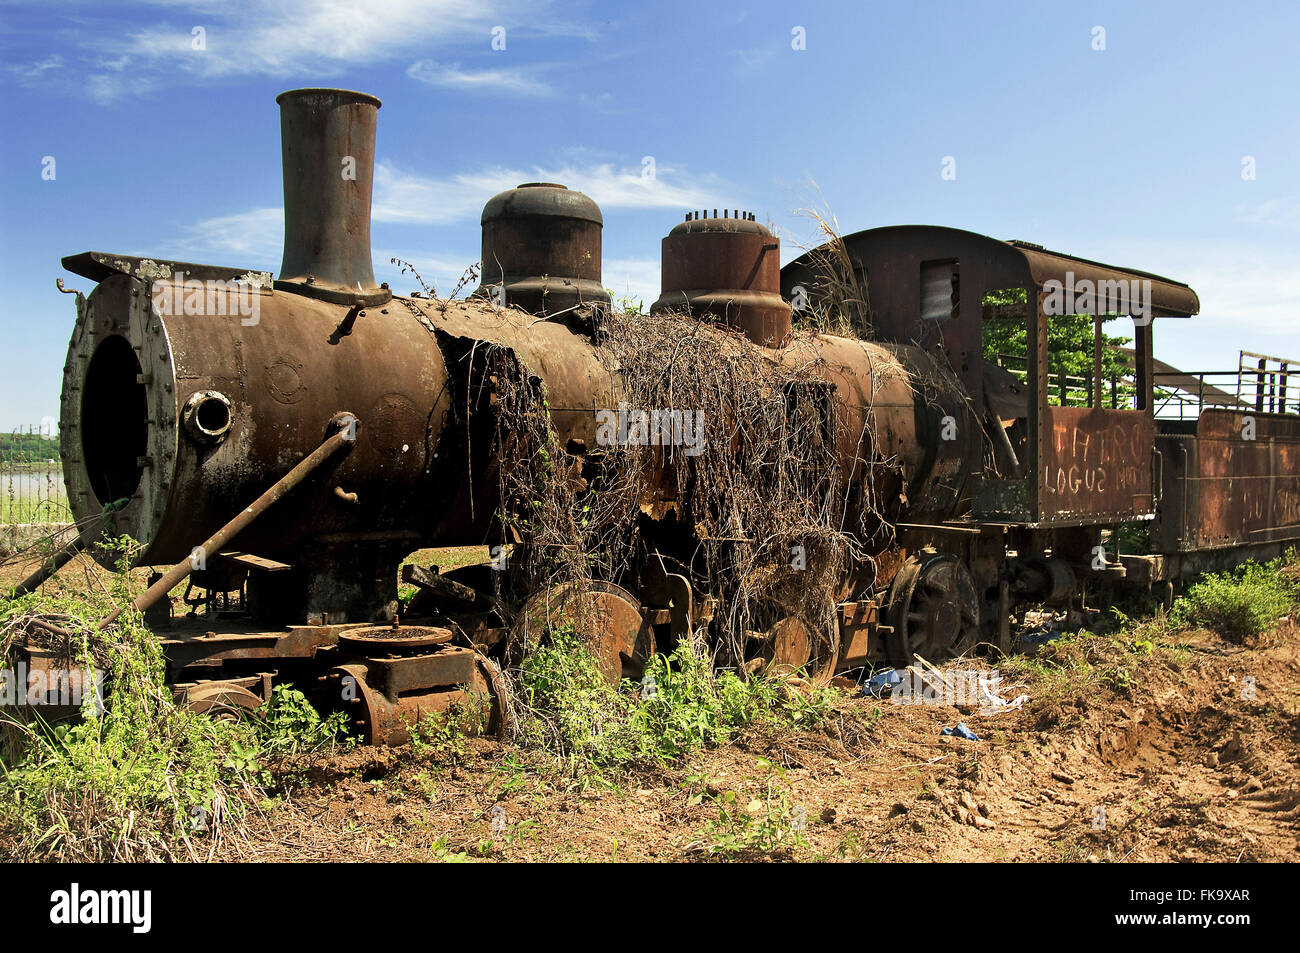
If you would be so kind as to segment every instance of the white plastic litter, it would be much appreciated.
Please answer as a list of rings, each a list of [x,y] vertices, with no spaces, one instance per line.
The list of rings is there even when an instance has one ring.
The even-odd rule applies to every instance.
[[[1024,705],[1029,699],[1029,695],[1025,692],[1008,701],[997,693],[998,686],[981,681],[979,685],[979,714],[986,717],[1017,709]],[[1008,688],[1023,688],[1023,685],[1015,685]]]

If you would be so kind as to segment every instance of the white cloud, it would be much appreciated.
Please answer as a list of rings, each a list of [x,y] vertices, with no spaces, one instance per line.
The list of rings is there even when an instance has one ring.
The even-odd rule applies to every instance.
[[[1300,200],[1290,197],[1267,200],[1259,203],[1238,205],[1236,209],[1237,216],[1240,221],[1249,225],[1269,227],[1279,227],[1295,229],[1300,228]]]
[[[120,101],[179,84],[253,76],[320,81],[363,66],[382,65],[429,56],[434,50],[454,48],[460,53],[479,50],[508,64],[507,53],[491,53],[492,29],[504,23],[524,34],[594,39],[591,27],[558,19],[550,9],[518,0],[472,3],[456,0],[237,0],[226,3],[153,0],[144,20],[102,12],[97,4],[77,3],[76,30],[54,38],[68,58],[56,55],[36,63],[8,66],[21,83],[32,83],[54,69],[100,103]],[[476,70],[427,58],[412,67],[414,78],[459,90],[480,89],[515,95],[536,95],[549,89],[530,68],[505,65]]]
[[[622,170],[610,163],[574,164],[526,169],[499,167],[441,177],[427,177],[404,172],[385,160],[376,164],[372,221],[377,224],[444,225],[477,220],[486,201],[493,195],[527,181],[561,182],[592,197],[604,210],[685,209],[701,206],[721,189],[714,177],[695,178],[663,166],[655,179],[641,178],[639,167]],[[279,262],[283,230],[283,211],[279,208],[260,208],[203,219],[186,229],[180,244],[182,252],[211,260],[230,259],[230,264]],[[657,296],[657,263],[633,259],[619,259],[619,266],[626,269],[635,287],[652,289],[651,300]],[[457,267],[455,279],[468,260]]]
[[[1222,259],[1205,262],[1188,270],[1189,282],[1197,292],[1201,302],[1201,317],[1192,319],[1196,323],[1235,329],[1245,336],[1252,327],[1269,332],[1295,332],[1297,325],[1296,301],[1300,301],[1300,274],[1293,260],[1263,252],[1257,257],[1244,250],[1225,249]],[[1252,345],[1243,339],[1242,348],[1250,350]]]
[[[1300,348],[1295,344],[1297,323],[1295,302],[1300,299],[1300,275],[1290,245],[1190,238],[1176,240],[1125,241],[1123,255],[1100,255],[1102,260],[1120,260],[1187,283],[1197,292],[1201,306],[1200,314],[1187,320],[1173,319],[1156,321],[1154,334],[1155,356],[1185,370],[1199,371],[1234,370],[1239,349],[1300,359]]]
[[[63,56],[54,54],[44,59],[33,63],[21,64],[11,64],[6,66],[6,70],[15,75],[21,85],[26,86],[36,85],[46,78],[48,73],[62,69],[65,65]]]
[[[186,228],[184,237],[178,243],[178,258],[223,265],[267,268],[278,271],[282,256],[284,225],[283,210],[279,208],[260,208],[202,220]]]
[[[460,173],[444,178],[431,178],[403,172],[387,161],[379,161],[375,168],[375,194],[372,219],[378,222],[405,224],[444,224],[468,219],[480,213],[484,203],[495,193],[519,184],[518,173],[498,169],[471,173]]]
[[[408,77],[433,86],[466,91],[500,91],[529,96],[546,96],[554,94],[554,90],[537,76],[536,68],[500,68],[476,70],[464,70],[458,63],[441,64],[431,60],[421,60],[411,65],[407,71]]]
[[[751,74],[764,70],[777,54],[777,48],[770,46],[732,50],[731,54],[735,59],[739,72]]]
[[[391,60],[396,54],[481,33],[484,50],[489,48],[491,27],[502,13],[456,0],[370,0],[362,4],[351,0],[245,0],[239,3],[186,13],[184,22],[175,20],[131,33],[125,51],[132,59],[163,63],[202,76],[255,74],[281,76],[304,71],[318,73],[333,66]],[[194,50],[192,29],[202,26],[206,49]]]
[[[278,208],[262,208],[202,220],[186,228],[184,237],[167,252],[179,259],[239,267],[248,266],[278,271],[281,257],[283,234],[283,211]],[[479,257],[479,243],[463,250],[434,252],[375,248],[372,254],[376,281],[387,281],[396,293],[403,294],[420,289],[419,281],[408,271],[405,275],[391,259],[398,258],[413,265],[420,277],[440,295],[451,295],[463,278],[468,267],[476,263]],[[602,269],[603,284],[619,299],[640,300],[644,309],[659,297],[661,264],[657,259],[605,257]],[[479,281],[471,278],[460,288],[459,295],[463,297],[475,289]],[[483,203],[477,195],[472,204],[476,215]]]
[[[123,74],[90,74],[85,79],[85,92],[94,101],[102,105],[109,105],[127,98],[143,96],[154,88],[154,83],[146,77]]]
[[[655,177],[643,177],[640,166],[620,169],[611,163],[511,169],[501,167],[436,179],[403,172],[389,162],[377,162],[375,173],[375,199],[373,217],[378,222],[417,224],[441,224],[479,216],[486,200],[496,193],[529,181],[558,182],[589,195],[603,210],[624,209],[671,208],[684,210],[709,202],[721,188],[715,176],[695,178],[672,168],[660,166]]]

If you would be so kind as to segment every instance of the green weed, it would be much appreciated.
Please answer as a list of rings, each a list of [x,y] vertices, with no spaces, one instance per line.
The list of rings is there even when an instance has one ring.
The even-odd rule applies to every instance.
[[[1248,563],[1227,571],[1206,575],[1176,600],[1170,614],[1170,624],[1181,627],[1204,627],[1232,641],[1240,642],[1262,633],[1280,618],[1289,615],[1295,608],[1298,593],[1296,582],[1280,572],[1285,560],[1278,559],[1265,563]]]

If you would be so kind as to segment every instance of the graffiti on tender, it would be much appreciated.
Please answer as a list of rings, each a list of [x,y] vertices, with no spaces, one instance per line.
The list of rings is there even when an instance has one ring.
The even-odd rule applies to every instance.
[[[1132,414],[1107,410],[1052,406],[1049,417],[1042,485],[1045,508],[1057,513],[1113,513],[1132,508],[1150,509],[1150,464],[1141,449],[1151,438],[1150,423],[1145,420],[1134,421]]]

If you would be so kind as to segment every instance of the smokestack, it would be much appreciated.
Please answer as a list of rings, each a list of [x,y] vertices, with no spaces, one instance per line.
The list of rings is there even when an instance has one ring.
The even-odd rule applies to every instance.
[[[390,300],[390,291],[378,287],[374,279],[370,242],[370,228],[375,138],[379,100],[367,94],[347,90],[310,88],[287,91],[277,97],[281,115],[285,225],[283,260],[275,288],[341,304],[371,306]]]

